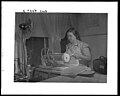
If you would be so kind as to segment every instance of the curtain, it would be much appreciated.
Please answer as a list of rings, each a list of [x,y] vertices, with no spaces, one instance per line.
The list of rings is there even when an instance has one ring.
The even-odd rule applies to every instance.
[[[38,28],[35,30],[33,31],[38,31],[37,29],[40,29],[38,30],[40,31],[35,33],[40,34],[44,36],[45,38],[46,36],[49,37],[49,46],[50,44],[49,49],[53,52],[59,52],[61,51],[60,46],[60,41],[62,37],[63,39],[67,30],[70,26],[69,16],[65,14],[54,13],[50,13],[48,14],[45,13],[41,14],[37,14],[36,18],[32,17],[37,24],[36,26],[39,26],[35,28]]]
[[[54,47],[54,51],[57,52],[61,52],[61,47],[60,43],[61,39],[63,39],[65,36],[65,34],[69,27],[70,29],[71,25],[71,24],[69,20],[69,16],[66,14],[56,14],[56,19],[55,23],[56,27],[55,25],[56,29],[55,33],[56,31],[55,36]]]
[[[77,31],[78,29],[78,14],[76,13],[72,14],[69,14],[69,20],[71,24],[71,27],[74,27]]]
[[[26,39],[28,39],[31,35],[31,30],[29,29],[25,30],[21,30],[19,26],[21,24],[26,23],[30,23],[29,19],[30,21],[29,14],[23,14],[25,13],[21,14],[17,13],[19,14],[16,14],[16,18],[15,22],[16,20],[15,25],[16,23],[15,28],[16,28],[15,31],[15,57],[14,57],[16,62],[15,63],[15,73],[20,73],[24,75],[26,75],[26,71],[27,61],[27,55],[26,44],[25,46]]]

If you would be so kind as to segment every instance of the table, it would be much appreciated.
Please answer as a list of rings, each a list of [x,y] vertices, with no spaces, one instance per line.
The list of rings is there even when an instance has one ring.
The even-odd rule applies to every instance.
[[[65,76],[59,76],[47,79],[42,82],[62,82],[69,83],[67,82],[78,83],[107,83],[107,76],[106,75],[102,75],[97,73],[92,77],[87,77],[81,76],[77,76],[74,78],[69,77]]]
[[[61,73],[60,70],[54,70],[50,67],[45,67],[41,66],[37,68],[36,67],[35,72],[37,72],[39,76],[39,78],[41,78],[39,82],[74,82],[89,83],[107,83],[107,75],[103,75],[103,74],[96,73],[92,76],[81,76],[81,75],[73,77],[67,76],[63,76],[59,73]]]

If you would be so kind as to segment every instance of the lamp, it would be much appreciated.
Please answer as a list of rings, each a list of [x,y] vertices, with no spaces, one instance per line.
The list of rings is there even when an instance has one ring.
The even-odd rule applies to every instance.
[[[19,25],[19,28],[23,30],[26,30],[31,28],[32,26],[32,24],[31,19],[29,19],[25,22],[27,23],[23,23]]]
[[[21,37],[22,46],[23,50],[22,49],[23,53],[23,58],[24,58],[22,63],[23,63],[22,67],[22,71],[21,69],[23,75],[26,75],[24,76],[28,75],[26,71],[27,71],[28,67],[27,69],[28,66],[26,66],[26,61],[25,57],[27,53],[26,54],[25,48],[26,50],[25,44],[27,36],[29,36],[31,31],[32,25],[31,19],[28,19],[24,22],[26,23],[21,23],[19,26],[20,30],[21,28],[21,34],[22,32]]]

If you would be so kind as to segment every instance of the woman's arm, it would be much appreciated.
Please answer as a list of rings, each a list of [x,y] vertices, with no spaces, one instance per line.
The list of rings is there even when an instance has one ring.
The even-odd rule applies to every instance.
[[[78,53],[73,54],[73,55],[76,59],[80,59],[87,60],[87,61],[91,60],[91,55],[89,47],[84,47],[82,51],[82,54]]]
[[[66,52],[65,53],[69,54],[71,57],[73,53],[71,50],[67,45],[66,48]]]

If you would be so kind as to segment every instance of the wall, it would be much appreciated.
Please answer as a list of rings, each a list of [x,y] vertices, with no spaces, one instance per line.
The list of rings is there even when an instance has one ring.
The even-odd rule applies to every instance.
[[[92,54],[93,59],[94,59],[102,55],[102,56],[106,56],[107,58],[107,14],[97,14],[96,22],[95,20],[93,24],[91,20],[91,24],[89,19],[92,19],[88,17],[91,16],[87,14],[83,14],[83,17],[78,20],[82,19],[83,20],[79,21],[79,28],[83,29],[81,30],[80,31],[81,35],[81,39],[89,44],[91,48]],[[83,26],[80,26],[81,25]]]
[[[99,57],[100,56],[107,56],[107,35],[97,35],[99,36],[94,36],[82,37],[82,40],[88,43],[91,49],[92,55],[93,60],[94,59]]]

